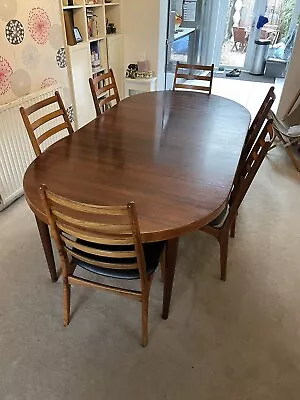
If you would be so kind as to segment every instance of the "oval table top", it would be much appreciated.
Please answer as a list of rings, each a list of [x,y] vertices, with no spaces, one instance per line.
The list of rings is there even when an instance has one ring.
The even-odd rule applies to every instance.
[[[29,206],[39,219],[47,222],[39,194],[39,186],[44,183],[51,191],[77,201],[102,205],[124,205],[131,201],[136,203],[143,241],[168,240],[202,227],[214,219],[225,207],[232,185],[236,169],[250,121],[250,114],[246,108],[230,100],[217,96],[185,91],[166,91],[141,94],[127,98],[81,129],[51,146],[30,165],[24,177],[24,191]]]

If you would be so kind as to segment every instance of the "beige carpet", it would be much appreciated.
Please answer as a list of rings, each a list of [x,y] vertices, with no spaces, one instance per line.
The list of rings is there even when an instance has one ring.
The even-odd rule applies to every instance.
[[[300,269],[299,265],[300,251],[300,174],[295,171],[281,150],[276,150],[265,162],[242,207],[237,226],[237,238],[230,241],[228,282],[219,282],[218,243],[212,238],[198,231],[181,239],[170,318],[166,322],[161,319],[162,284],[158,275],[154,282],[150,305],[150,340],[147,349],[140,347],[140,305],[129,300],[98,291],[74,288],[72,300],[73,317],[69,328],[63,328],[61,280],[54,285],[50,282],[33,217],[23,198],[0,214],[0,249],[1,253],[0,286],[0,400],[61,400],[136,399],[267,400],[298,400],[300,391]]]

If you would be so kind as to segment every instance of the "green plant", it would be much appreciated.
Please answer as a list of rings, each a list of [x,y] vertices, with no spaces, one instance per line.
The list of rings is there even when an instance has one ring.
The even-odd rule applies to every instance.
[[[295,0],[284,0],[282,6],[282,8],[280,16],[280,37],[285,38],[288,34],[292,17],[295,6]]]

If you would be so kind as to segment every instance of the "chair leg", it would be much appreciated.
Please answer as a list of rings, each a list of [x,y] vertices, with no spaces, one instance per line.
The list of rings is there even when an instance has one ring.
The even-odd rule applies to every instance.
[[[230,234],[231,238],[234,238],[235,236],[236,227],[236,223],[237,215],[236,215],[231,225],[230,230]]]
[[[221,275],[221,279],[222,281],[226,281],[227,271],[227,266],[228,248],[229,236],[229,232],[224,232],[226,233],[222,235],[219,240],[220,250],[220,259]]]
[[[71,290],[71,286],[65,278],[64,281],[64,325],[65,327],[69,325],[70,321],[70,302]]]
[[[160,260],[161,277],[162,282],[164,282],[165,278],[165,248],[162,252]]]
[[[148,317],[149,299],[149,290],[147,294],[142,299],[142,346],[145,347],[147,346],[148,342]]]

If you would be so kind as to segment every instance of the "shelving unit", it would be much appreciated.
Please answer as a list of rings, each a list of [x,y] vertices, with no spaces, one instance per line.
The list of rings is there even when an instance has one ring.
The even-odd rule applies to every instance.
[[[93,101],[90,92],[88,78],[96,76],[107,71],[109,67],[113,69],[116,79],[121,99],[124,92],[123,86],[124,82],[123,43],[121,24],[121,9],[123,0],[117,2],[105,3],[105,0],[73,0],[74,5],[69,5],[67,0],[59,0],[61,3],[61,12],[65,35],[65,45],[69,77],[75,120],[75,124],[77,129],[86,124],[95,117]],[[106,34],[106,21],[115,25],[117,32],[112,34]],[[82,38],[81,42],[77,43],[73,31],[74,26],[78,29]]]

